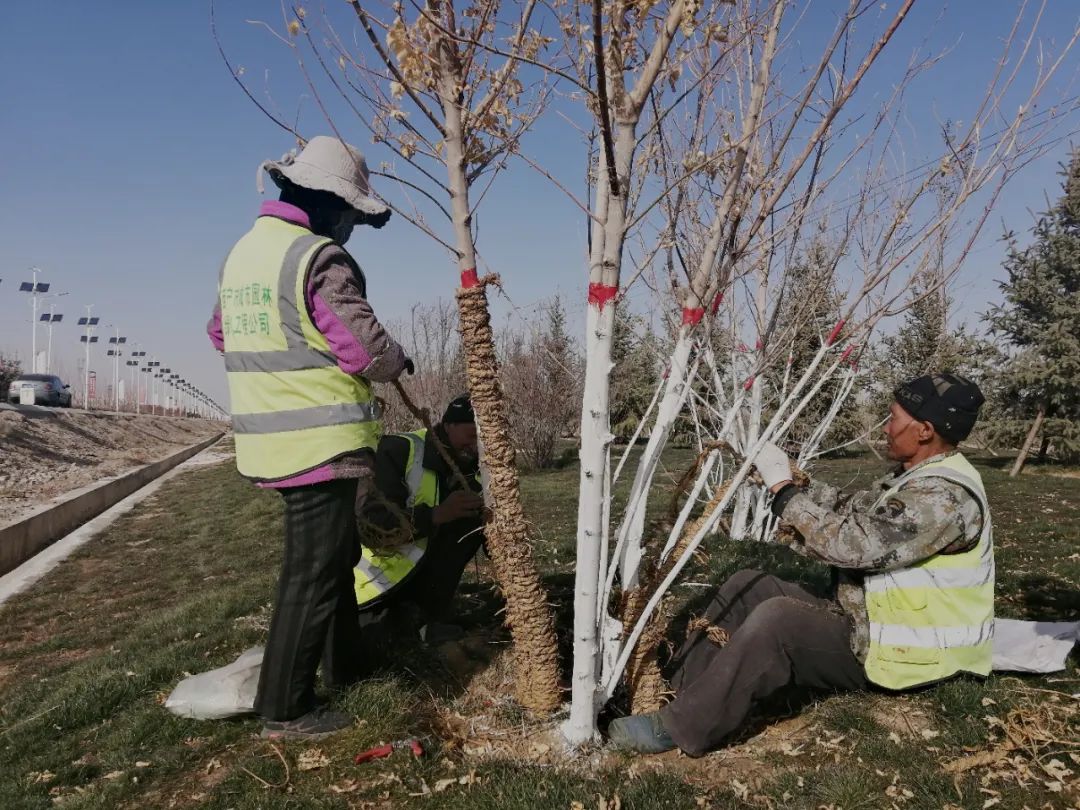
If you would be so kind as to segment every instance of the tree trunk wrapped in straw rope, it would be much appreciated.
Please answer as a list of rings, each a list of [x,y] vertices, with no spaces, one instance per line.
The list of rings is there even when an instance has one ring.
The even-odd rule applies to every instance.
[[[514,641],[514,662],[518,699],[525,707],[537,712],[554,710],[559,704],[557,645],[552,615],[534,563],[520,496],[514,449],[509,439],[509,424],[506,404],[499,378],[485,285],[497,279],[487,275],[475,286],[460,289],[456,292],[460,311],[460,326],[465,353],[467,379],[481,443],[492,507],[485,525],[488,552],[507,605],[506,619]]]
[[[656,611],[640,637],[627,664],[626,682],[634,714],[654,711],[660,708],[666,689],[657,659],[658,647],[663,640],[670,618],[671,600],[666,598]],[[698,518],[686,526],[679,540],[661,565],[652,567],[645,584],[629,591],[623,599],[621,620],[627,631],[636,624],[650,595],[667,574],[674,562],[679,559],[690,541],[723,499],[728,487],[726,483],[718,487]],[[700,457],[691,471],[700,467]]]

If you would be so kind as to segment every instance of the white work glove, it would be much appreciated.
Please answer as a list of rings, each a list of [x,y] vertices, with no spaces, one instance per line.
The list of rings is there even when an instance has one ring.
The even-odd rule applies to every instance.
[[[759,452],[754,461],[754,465],[762,479],[766,488],[771,489],[777,485],[792,479],[788,456],[778,446],[768,441]]]

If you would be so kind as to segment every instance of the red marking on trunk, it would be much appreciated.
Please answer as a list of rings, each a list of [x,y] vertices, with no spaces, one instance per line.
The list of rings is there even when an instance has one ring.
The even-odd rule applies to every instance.
[[[828,346],[832,346],[840,334],[846,323],[846,319],[840,319],[834,327],[827,339],[826,344]]]
[[[715,315],[722,303],[724,298],[724,292],[718,292],[714,298],[711,307],[711,314]]]
[[[618,293],[618,286],[610,286],[598,283],[590,283],[588,289],[588,303],[595,306],[601,311],[606,303],[615,299]]]
[[[704,316],[705,312],[704,307],[690,308],[684,307],[682,311],[682,324],[692,326],[700,322]]]
[[[478,278],[476,268],[471,268],[461,272],[461,286],[466,289],[478,286]]]
[[[752,388],[755,381],[755,376],[751,375],[745,382],[743,386],[744,390],[748,391]]]

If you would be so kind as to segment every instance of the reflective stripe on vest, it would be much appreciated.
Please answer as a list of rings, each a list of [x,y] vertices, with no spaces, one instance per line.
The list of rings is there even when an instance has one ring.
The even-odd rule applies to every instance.
[[[358,604],[362,606],[375,601],[409,577],[423,557],[427,547],[428,538],[416,538],[413,542],[384,551],[376,551],[363,546],[361,559],[354,569],[354,585]],[[425,469],[423,465],[427,431],[423,429],[416,431],[397,435],[409,442],[405,480],[408,490],[406,504],[409,509],[416,505],[437,506],[439,501],[437,477],[434,472]]]
[[[866,676],[874,683],[892,689],[902,689],[941,680],[963,670],[986,676],[992,665],[994,566],[991,516],[980,475],[961,454],[952,454],[901,477],[876,503],[880,505],[910,481],[926,477],[941,477],[960,485],[978,500],[982,515],[982,530],[976,546],[959,554],[939,554],[908,567],[890,572],[865,576],[864,593],[870,628],[870,645],[865,663]]]
[[[381,431],[379,410],[368,381],[341,371],[325,337],[319,332],[307,310],[305,295],[307,277],[315,255],[332,241],[296,224],[272,217],[259,217],[251,230],[233,247],[223,266],[219,286],[227,377],[229,382],[238,470],[256,480],[281,480],[319,467],[332,459],[365,447],[374,448]]]

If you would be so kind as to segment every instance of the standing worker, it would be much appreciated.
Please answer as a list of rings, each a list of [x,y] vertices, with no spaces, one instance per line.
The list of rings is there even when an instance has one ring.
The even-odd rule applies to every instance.
[[[363,554],[355,570],[356,597],[363,615],[376,617],[389,610],[388,622],[392,627],[418,630],[423,641],[434,644],[455,639],[462,634],[461,628],[450,621],[451,602],[466,567],[484,542],[475,416],[467,394],[450,401],[432,437],[426,429],[384,436],[379,443],[376,460],[375,486],[358,513],[365,542]],[[451,456],[469,487],[464,487],[436,444]]]
[[[318,705],[313,686],[321,656],[325,685],[345,686],[359,677],[357,608],[353,592],[352,567],[359,555],[354,509],[359,483],[373,475],[374,453],[381,431],[380,412],[370,383],[396,380],[411,364],[400,346],[385,332],[368,302],[365,276],[344,246],[357,223],[382,228],[391,211],[371,195],[366,162],[359,151],[335,138],[321,136],[311,139],[298,156],[262,163],[280,190],[279,200],[263,202],[253,228],[232,247],[221,270],[218,302],[207,329],[212,343],[223,352],[230,393],[237,466],[241,474],[262,486],[280,491],[285,507],[284,555],[255,704],[266,737],[321,737],[351,725],[353,718]]]
[[[982,479],[956,446],[972,431],[983,397],[976,384],[958,375],[943,373],[916,378],[896,389],[885,431],[889,457],[899,465],[867,491],[848,495],[816,481],[804,492],[793,486],[788,458],[776,445],[766,444],[754,464],[773,496],[772,512],[795,530],[790,547],[797,553],[835,566],[838,586],[835,600],[818,599],[799,586],[757,571],[740,571],[721,585],[706,614],[709,623],[721,629],[729,640],[723,648],[713,644],[699,631],[691,635],[675,658],[674,700],[658,712],[619,718],[610,725],[610,738],[623,747],[652,754],[677,747],[695,757],[718,745],[741,727],[752,707],[792,685],[824,691],[846,691],[872,688],[899,691],[940,681],[964,672],[986,677],[991,670],[994,605],[994,561],[990,512]]]

